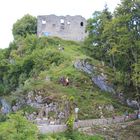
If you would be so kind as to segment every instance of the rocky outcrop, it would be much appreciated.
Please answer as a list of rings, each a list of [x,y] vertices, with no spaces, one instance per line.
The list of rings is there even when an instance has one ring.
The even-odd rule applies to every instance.
[[[120,103],[125,104],[130,107],[138,110],[140,109],[140,102],[137,101],[133,99],[131,99],[127,97],[126,97],[124,93],[121,92],[116,94],[116,98],[118,99]]]
[[[98,76],[92,76],[92,79],[93,83],[97,85],[101,90],[112,93],[116,93],[115,92],[112,86],[110,85],[106,82],[106,78],[105,77],[101,75],[96,75]]]
[[[83,60],[77,60],[76,62],[75,60],[74,67],[77,69],[84,72],[90,76],[93,83],[94,84],[99,87],[102,91],[111,92],[109,93],[113,93],[117,94],[116,95],[120,102],[126,104],[130,107],[137,109],[140,109],[140,103],[135,100],[131,100],[125,97],[124,96],[122,93],[116,93],[115,92],[115,90],[114,90],[112,85],[107,82],[108,80],[107,75],[103,74],[105,73],[99,72],[99,69],[95,66],[92,65],[87,62],[89,61]]]
[[[97,67],[94,66],[88,63],[88,61],[84,60],[77,60],[76,62],[75,60],[74,66],[75,68],[84,72],[90,76],[93,83],[99,87],[102,91],[110,92],[111,93],[115,93],[114,89],[113,89],[112,85],[110,85],[107,81],[107,76],[102,73],[99,73]],[[98,73],[100,74],[97,74]]]
[[[127,99],[126,102],[128,106],[138,109],[140,109],[140,103],[135,100],[133,100]]]
[[[2,107],[1,109],[1,113],[4,114],[9,114],[7,113],[11,112],[11,106],[10,105],[5,99],[1,98],[0,99],[0,103]]]
[[[76,62],[75,60],[74,67],[77,69],[83,71],[88,74],[92,75],[96,68],[90,64],[85,60],[77,60]]]
[[[22,97],[19,100],[19,97],[17,97],[16,101],[13,105],[12,107],[12,111],[15,112],[19,110],[22,107],[26,108],[27,105],[27,108],[25,112],[24,112],[27,119],[31,121],[35,122],[46,120],[44,121],[48,124],[61,124],[65,122],[67,118],[67,115],[69,111],[69,110],[65,108],[68,106],[67,99],[63,99],[60,101],[58,101],[57,96],[56,94],[52,95],[46,94],[45,96],[45,92],[40,90],[33,90],[29,92],[28,92],[26,96]],[[60,104],[58,103],[61,102]],[[31,105],[31,109],[30,107]]]

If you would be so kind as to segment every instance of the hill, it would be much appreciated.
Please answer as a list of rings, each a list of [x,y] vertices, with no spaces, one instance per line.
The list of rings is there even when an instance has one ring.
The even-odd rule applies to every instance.
[[[12,43],[7,50],[1,50],[1,54],[5,53],[5,54],[1,62],[1,68],[6,69],[1,73],[3,77],[1,81],[1,94],[9,103],[12,109],[16,111],[21,110],[25,112],[30,116],[33,112],[37,114],[54,120],[59,118],[59,121],[65,122],[68,116],[70,109],[74,110],[75,106],[79,108],[79,112],[78,115],[79,119],[85,119],[105,117],[111,117],[114,115],[118,115],[123,114],[127,109],[130,113],[132,110],[117,100],[113,91],[107,91],[103,89],[95,82],[92,78],[93,75],[97,76],[103,74],[107,78],[105,81],[110,84],[113,77],[113,75],[110,68],[106,66],[102,65],[102,63],[85,55],[82,46],[82,44],[71,41],[67,41],[57,38],[50,38],[44,37],[38,38],[34,35],[29,35],[25,38],[20,38]],[[78,62],[86,62],[79,65],[89,64],[86,66],[93,66],[93,72],[87,74],[80,66],[78,70],[75,64]],[[69,81],[68,85],[65,85],[64,80],[68,77]],[[46,114],[43,115],[44,106],[48,109]],[[70,102],[72,102],[72,109],[70,106]]]

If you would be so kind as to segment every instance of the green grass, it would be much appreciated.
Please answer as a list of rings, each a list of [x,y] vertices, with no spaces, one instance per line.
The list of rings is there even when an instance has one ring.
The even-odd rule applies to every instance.
[[[127,107],[121,104],[108,93],[104,92],[101,91],[97,86],[93,85],[91,80],[89,76],[83,72],[80,71],[76,69],[73,65],[76,60],[83,59],[87,59],[89,63],[93,64],[94,65],[98,68],[98,72],[104,71],[104,73],[108,74],[111,78],[112,76],[112,72],[109,68],[105,66],[103,67],[100,62],[94,59],[92,59],[88,57],[83,53],[82,48],[80,44],[72,41],[68,41],[62,40],[58,38],[43,38],[44,40],[48,42],[47,47],[41,48],[38,50],[34,50],[33,55],[36,59],[36,64],[37,62],[36,68],[40,68],[43,64],[45,69],[41,70],[38,72],[38,76],[36,79],[32,77],[31,77],[24,82],[24,86],[20,88],[20,90],[19,95],[24,94],[26,95],[28,92],[36,90],[40,90],[44,91],[44,97],[46,96],[50,96],[50,95],[54,96],[57,100],[58,102],[62,101],[62,97],[68,96],[67,97],[73,96],[77,105],[78,105],[79,109],[79,119],[85,119],[98,118],[100,117],[100,113],[98,107],[101,106],[103,107],[104,117],[112,117],[112,113],[119,114],[123,114]],[[61,85],[58,81],[62,76],[69,77],[70,81],[70,85],[66,87]],[[105,106],[108,105],[113,105],[114,107],[114,112],[110,112],[106,111]],[[61,63],[56,64],[55,62],[51,62],[51,60],[56,60],[57,58],[61,58]],[[64,46],[64,51],[61,51],[57,48],[59,48],[59,43],[63,48]],[[50,77],[50,82],[45,81],[46,77]],[[46,57],[47,54],[47,59],[43,60],[41,59]],[[57,55],[53,55],[54,52]],[[38,54],[38,51],[41,52]],[[36,54],[37,54],[39,55],[37,57]],[[41,54],[43,54],[43,57],[42,56]],[[40,63],[39,65],[37,64]]]
[[[44,97],[47,96],[53,96],[57,101],[61,103],[62,100],[66,100],[62,97],[68,97],[73,96],[74,98],[74,102],[78,105],[79,109],[79,116],[78,114],[79,119],[88,119],[99,118],[100,116],[99,106],[102,106],[103,108],[104,117],[112,117],[112,115],[115,111],[116,116],[124,113],[127,108],[128,111],[128,107],[122,105],[115,99],[109,94],[111,93],[102,92],[96,87],[91,87],[93,86],[87,88],[83,87],[78,87],[74,86],[74,82],[73,84],[66,87],[67,86],[63,86],[60,84],[52,82],[43,82],[45,83],[40,85],[39,82],[35,81],[33,82],[38,83],[39,85],[38,85],[34,87],[36,84],[30,85],[28,83],[28,88],[29,92],[31,89],[34,90],[44,90]],[[114,107],[114,111],[112,112],[107,111],[105,107],[105,106],[109,105],[113,105]],[[80,84],[79,82],[79,85],[82,85],[82,83]],[[31,85],[32,88],[30,88]],[[26,93],[28,93],[27,91]]]
[[[60,133],[59,133],[47,135],[40,135],[39,140],[104,140],[103,137],[102,137],[98,135],[92,136],[86,135],[77,131],[71,133],[70,132]]]

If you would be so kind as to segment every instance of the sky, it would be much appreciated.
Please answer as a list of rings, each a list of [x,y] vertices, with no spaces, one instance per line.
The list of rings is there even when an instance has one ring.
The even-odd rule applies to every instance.
[[[59,16],[62,15],[73,15],[71,16],[77,15],[81,15],[87,19],[91,17],[93,12],[98,10],[100,11],[104,9],[105,4],[107,4],[110,11],[113,12],[113,11],[117,5],[118,4],[120,3],[120,0],[2,0],[0,6],[0,16],[1,20],[0,23],[0,48],[6,48],[10,45],[8,44],[13,41],[12,31],[12,27],[15,22],[19,19],[21,19],[24,15],[29,14],[36,17],[39,15],[45,15],[54,14]]]

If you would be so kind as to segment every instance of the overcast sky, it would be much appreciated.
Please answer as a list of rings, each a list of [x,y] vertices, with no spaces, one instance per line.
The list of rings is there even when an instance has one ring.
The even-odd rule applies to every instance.
[[[109,8],[110,11],[113,11],[114,9],[120,1],[121,0],[2,0],[0,4],[0,19],[1,17],[0,24],[0,48],[7,48],[9,44],[13,39],[12,32],[12,27],[13,25],[17,20],[18,19],[22,18],[25,14],[29,14],[33,16],[44,15],[54,14],[59,15],[81,15],[87,19],[91,17],[93,12],[96,10],[103,10],[105,4],[107,4]]]

